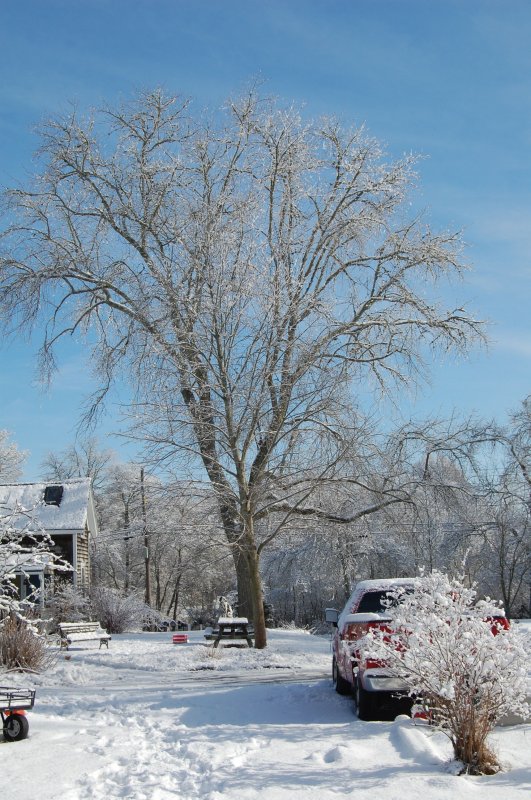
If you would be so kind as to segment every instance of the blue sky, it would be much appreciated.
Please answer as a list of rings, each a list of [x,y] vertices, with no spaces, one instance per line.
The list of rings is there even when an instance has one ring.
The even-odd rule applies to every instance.
[[[34,169],[32,154],[38,144],[33,129],[42,119],[64,110],[72,100],[83,109],[131,96],[137,89],[161,86],[194,98],[196,108],[215,107],[257,78],[263,81],[263,91],[302,106],[307,116],[336,115],[347,124],[363,124],[396,156],[412,151],[426,156],[419,165],[420,183],[415,203],[426,209],[434,227],[462,229],[473,271],[454,294],[489,322],[490,348],[472,351],[465,360],[432,363],[431,381],[421,392],[402,397],[402,415],[476,414],[501,420],[530,393],[531,340],[529,307],[531,295],[531,1],[525,0],[139,0],[7,0],[0,5],[0,186],[15,185]],[[39,465],[46,451],[63,449],[74,437],[81,405],[92,384],[82,345],[73,341],[63,349],[59,372],[48,392],[36,385],[35,341],[4,342],[0,350],[0,428],[7,428],[20,447],[31,451],[25,479],[39,477]],[[112,411],[99,428],[103,444],[116,448],[121,459],[133,454],[112,435],[118,426]]]

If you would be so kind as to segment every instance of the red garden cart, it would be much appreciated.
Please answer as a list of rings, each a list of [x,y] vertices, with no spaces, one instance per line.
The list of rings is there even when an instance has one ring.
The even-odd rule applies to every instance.
[[[3,731],[3,735],[6,742],[11,742],[21,740],[27,737],[28,733],[29,725],[26,715],[26,711],[34,707],[35,690],[12,687],[0,686],[0,714],[2,721]]]

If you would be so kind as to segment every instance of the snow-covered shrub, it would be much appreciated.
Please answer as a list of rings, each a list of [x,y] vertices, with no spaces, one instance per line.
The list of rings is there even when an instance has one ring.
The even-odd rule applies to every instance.
[[[475,588],[467,588],[461,580],[451,578],[439,571],[420,576],[414,593],[407,594],[399,587],[391,593],[399,603],[392,611],[392,631],[376,628],[364,638],[363,656],[384,661],[392,673],[402,678],[428,718],[448,735],[452,743],[455,757],[463,763],[465,771],[473,774],[492,773],[499,769],[496,758],[487,745],[487,736],[501,717],[509,713],[526,716],[528,712],[526,701],[526,644],[516,625],[506,630],[501,609],[490,600],[477,600]],[[492,619],[501,616],[502,622],[492,623]]]
[[[53,654],[46,648],[46,641],[27,620],[21,618],[12,613],[2,621],[0,632],[0,666],[9,670],[32,671],[38,672],[47,668],[53,660]]]
[[[51,659],[45,640],[30,617],[36,611],[40,610],[38,591],[42,591],[43,587],[26,597],[24,603],[20,602],[15,582],[18,575],[27,578],[27,570],[38,568],[44,573],[53,570],[71,570],[71,566],[53,553],[53,542],[50,536],[38,526],[30,511],[19,507],[12,509],[0,506],[0,665],[7,669],[15,669],[39,671],[47,667]]]
[[[77,590],[69,583],[66,582],[56,587],[53,597],[47,603],[46,612],[53,618],[54,624],[62,621],[75,622],[89,619],[90,615],[90,607],[89,598]]]
[[[279,623],[278,628],[284,630],[309,630],[312,628],[308,625],[297,625],[295,621],[291,620],[292,621],[283,621]]]
[[[122,633],[133,628],[141,626],[146,607],[142,599],[137,595],[132,594],[125,596],[116,590],[103,587],[97,587],[92,590],[90,597],[90,604],[91,616],[96,620],[111,634]]]
[[[25,600],[21,604],[16,586],[17,578],[28,579],[30,572],[36,569],[42,574],[59,573],[72,570],[72,566],[53,552],[54,542],[48,533],[38,525],[33,516],[32,511],[21,507],[11,508],[0,506],[0,620],[14,614],[21,619],[39,609],[42,599],[41,592],[45,591],[43,585],[26,596]]]
[[[28,606],[37,602],[40,598],[34,595],[27,596],[25,603],[21,605],[15,585],[17,574],[27,578],[27,570],[36,568],[43,573],[52,571],[57,572],[73,570],[71,565],[53,553],[54,543],[49,534],[41,528],[33,517],[32,511],[18,507],[11,509],[0,506],[0,619],[13,613],[23,618]]]

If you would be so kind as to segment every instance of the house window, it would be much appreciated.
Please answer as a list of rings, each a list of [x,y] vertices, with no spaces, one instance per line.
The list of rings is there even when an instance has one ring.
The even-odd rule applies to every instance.
[[[51,485],[45,487],[44,494],[44,500],[45,504],[49,505],[53,505],[60,506],[63,495],[64,490],[62,485]]]
[[[39,604],[43,601],[42,590],[42,573],[31,572],[31,573],[18,574],[16,578],[16,584],[20,601]]]

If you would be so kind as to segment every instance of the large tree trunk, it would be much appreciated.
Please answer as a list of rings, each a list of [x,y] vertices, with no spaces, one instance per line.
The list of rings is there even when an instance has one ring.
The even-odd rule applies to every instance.
[[[246,617],[249,619],[253,619],[253,598],[251,588],[251,580],[248,560],[245,556],[240,546],[237,545],[233,547],[233,555],[236,572],[238,599],[238,603],[237,610],[238,616]]]
[[[254,533],[254,522],[252,517],[249,513],[245,518],[245,527],[243,539],[244,553],[248,571],[248,584],[251,597],[252,611],[252,616],[255,634],[255,648],[260,649],[266,648],[267,643],[267,634],[266,629],[262,586],[262,582],[259,567],[259,558],[256,545]]]
[[[228,542],[231,544],[236,573],[238,596],[238,615],[246,617],[253,620],[255,632],[255,647],[262,650],[267,644],[262,584],[259,568],[259,561],[254,534],[254,523],[252,515],[246,511],[238,512],[233,503],[220,499],[219,506],[224,529]]]
[[[259,566],[259,559],[254,542],[250,536],[251,540],[233,550],[236,569],[238,596],[238,615],[253,620],[255,632],[255,648],[262,649],[267,645],[262,584]]]
[[[255,549],[251,554],[249,567],[250,575],[251,589],[253,596],[253,620],[255,632],[255,648],[260,649],[266,648],[267,643],[267,633],[266,629],[262,587],[258,556]]]
[[[235,568],[238,597],[238,615],[255,620],[255,605],[253,583],[250,566],[252,561],[249,557],[249,552],[254,547],[252,520],[250,529],[246,520],[245,525],[246,531],[233,501],[219,498],[219,508],[224,530],[227,540],[231,547]],[[249,534],[251,539],[249,543]]]

